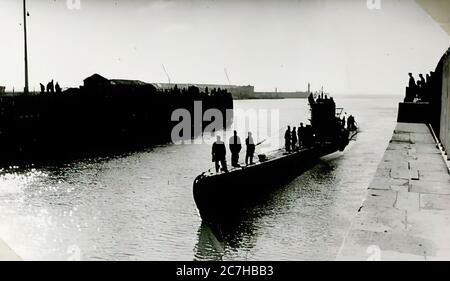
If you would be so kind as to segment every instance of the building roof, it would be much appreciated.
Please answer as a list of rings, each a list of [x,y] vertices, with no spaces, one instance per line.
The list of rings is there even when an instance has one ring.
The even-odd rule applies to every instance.
[[[141,86],[145,85],[149,85],[149,84],[139,80],[134,80],[116,79],[115,79],[110,80],[110,81],[112,85],[119,85],[130,86],[137,85]]]
[[[176,86],[180,89],[186,89],[190,87],[190,86],[194,86],[200,89],[204,89],[207,88],[212,89],[216,88],[225,89],[234,89],[244,87],[253,87],[249,85],[247,86],[228,85],[210,84],[186,83],[148,83],[138,80],[116,79],[108,79],[98,74],[93,74],[93,75],[84,79],[84,83],[104,84],[108,83],[112,85],[133,86],[138,86],[151,85],[158,89],[171,89]]]
[[[98,74],[94,74],[88,77],[83,80],[84,82],[89,81],[96,80],[104,82],[109,81],[108,79]]]

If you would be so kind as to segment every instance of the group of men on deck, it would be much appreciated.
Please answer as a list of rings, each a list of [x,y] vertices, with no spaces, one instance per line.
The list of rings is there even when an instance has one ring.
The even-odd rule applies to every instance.
[[[285,142],[285,148],[287,152],[295,151],[302,147],[311,145],[313,141],[313,131],[311,126],[309,125],[305,126],[303,125],[305,124],[301,123],[300,124],[297,131],[297,127],[293,127],[292,132],[290,126],[288,126],[284,136]]]
[[[222,141],[220,136],[218,136],[212,147],[212,160],[215,164],[217,174],[219,171],[228,172],[226,160],[226,150],[225,143]],[[231,154],[231,159],[232,167],[240,167],[239,162],[239,153],[241,152],[242,148],[241,140],[237,134],[235,130],[233,136],[229,140],[229,147]],[[250,131],[245,141],[246,147],[246,151],[245,164],[250,165],[254,164],[253,159],[255,151],[256,145],[252,136]]]

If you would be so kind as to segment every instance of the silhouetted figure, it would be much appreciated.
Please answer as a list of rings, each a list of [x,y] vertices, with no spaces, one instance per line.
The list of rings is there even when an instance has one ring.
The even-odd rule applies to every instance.
[[[323,100],[321,95],[319,95],[316,100],[316,103],[321,103],[322,101]]]
[[[420,80],[421,87],[422,85],[423,87],[426,83],[425,79],[423,75],[424,74],[419,74]]]
[[[420,80],[418,82],[418,89],[419,87],[418,95],[421,100],[423,100],[425,98],[426,86],[426,81],[423,75],[424,74],[419,74]]]
[[[288,126],[286,131],[285,134],[284,138],[285,140],[285,148],[287,152],[290,152],[291,150],[291,131],[290,126]]]
[[[228,172],[227,168],[226,159],[226,150],[225,143],[222,141],[220,136],[217,136],[217,140],[213,143],[212,150],[212,161],[215,162],[216,173],[218,173],[219,169],[224,172]]]
[[[304,145],[308,147],[312,146],[313,142],[313,130],[311,125],[307,125],[304,130],[304,137],[303,135],[304,141]]]
[[[348,117],[347,124],[347,130],[350,131],[354,131],[356,130],[356,126],[354,117],[355,116],[351,115]]]
[[[55,91],[54,87],[54,83],[52,79],[47,85],[47,93],[54,93]]]
[[[57,94],[59,94],[63,91],[62,90],[58,82],[57,82],[55,86],[55,90]]]
[[[45,87],[41,82],[40,84],[40,92],[41,94],[45,93]]]
[[[298,135],[298,139],[299,147],[301,148],[304,144],[304,140],[305,128],[303,123],[300,123],[300,127],[299,125],[297,133]]]
[[[53,95],[55,92],[54,80],[52,79],[50,83],[50,90]]]
[[[412,89],[416,87],[416,82],[412,74],[412,73],[407,74],[409,75],[409,87]]]
[[[245,142],[246,142],[246,153],[245,164],[248,165],[250,161],[250,165],[254,164],[253,161],[253,159],[255,151],[256,146],[253,139],[252,134],[253,133],[249,132]]]
[[[296,127],[293,127],[292,133],[291,140],[292,151],[295,151],[297,147],[297,142],[298,140]]]
[[[308,101],[310,105],[311,105],[315,104],[315,100],[313,94],[311,93],[308,97]]]
[[[238,164],[239,160],[239,154],[242,148],[241,141],[239,137],[237,135],[237,131],[234,131],[234,135],[229,139],[229,146],[231,153],[231,163],[233,167],[239,167],[240,165]]]
[[[417,95],[417,85],[412,73],[409,73],[409,81],[408,86],[406,90],[406,96],[404,100],[404,102],[413,102],[415,99]]]
[[[426,74],[425,85],[423,91],[423,95],[422,100],[425,101],[429,101],[431,100],[432,90],[432,83],[430,74]]]

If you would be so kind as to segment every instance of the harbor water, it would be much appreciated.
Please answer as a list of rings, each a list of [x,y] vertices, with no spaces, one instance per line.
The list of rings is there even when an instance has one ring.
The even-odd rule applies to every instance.
[[[355,142],[351,142],[344,153],[336,153],[323,158],[317,166],[272,193],[267,201],[249,209],[241,219],[232,228],[220,233],[203,224],[195,205],[192,194],[192,183],[197,175],[213,166],[209,144],[164,145],[130,153],[29,168],[11,167],[0,170],[0,237],[25,260],[285,260],[331,260],[335,258],[384,152],[395,125],[399,97],[336,97],[337,107],[344,107],[346,112],[355,116],[361,131]],[[249,100],[235,101],[235,109],[255,109],[278,110],[280,128],[285,125],[297,126],[301,122],[307,123],[309,112],[306,99],[280,100]],[[245,132],[239,132],[243,140]]]

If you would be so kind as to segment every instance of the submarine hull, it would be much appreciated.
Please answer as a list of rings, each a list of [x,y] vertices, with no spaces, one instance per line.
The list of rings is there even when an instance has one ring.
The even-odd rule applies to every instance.
[[[193,189],[194,199],[201,216],[203,220],[210,221],[226,221],[231,218],[240,214],[247,207],[260,201],[270,194],[270,192],[295,178],[307,170],[316,165],[321,157],[328,155],[343,149],[346,146],[339,143],[329,143],[314,147],[302,149],[298,151],[290,153],[284,153],[283,149],[277,150],[272,157],[266,161],[257,163],[250,166],[239,168],[235,168],[227,173],[214,174],[210,172],[198,176],[194,182]]]

